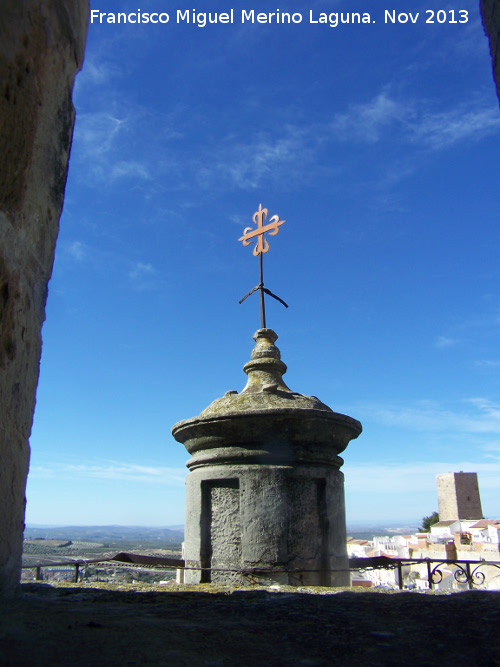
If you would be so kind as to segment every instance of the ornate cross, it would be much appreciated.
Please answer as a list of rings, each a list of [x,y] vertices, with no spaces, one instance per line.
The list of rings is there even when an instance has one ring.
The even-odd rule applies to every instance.
[[[238,240],[243,242],[243,245],[247,246],[251,243],[253,238],[257,236],[257,242],[253,250],[254,257],[262,253],[266,253],[269,249],[268,241],[264,237],[264,233],[269,232],[270,235],[275,235],[279,232],[279,228],[285,221],[280,221],[278,215],[274,215],[270,220],[269,224],[264,226],[264,221],[268,216],[268,209],[264,208],[259,203],[259,210],[253,214],[253,220],[257,225],[257,230],[250,227],[245,228],[242,236]]]
[[[245,228],[242,236],[238,240],[243,242],[243,245],[248,246],[256,236],[257,242],[253,250],[254,256],[259,256],[260,270],[260,283],[250,291],[240,300],[240,304],[255,291],[260,290],[261,328],[266,329],[266,324],[264,292],[281,303],[287,308],[289,307],[283,300],[264,287],[263,272],[263,254],[269,250],[269,244],[264,235],[267,231],[270,235],[275,235],[279,232],[279,228],[285,221],[280,221],[278,215],[272,216],[268,224],[263,224],[268,216],[268,209],[264,208],[259,203],[259,209],[253,214],[253,221],[257,226],[256,230],[251,227]]]

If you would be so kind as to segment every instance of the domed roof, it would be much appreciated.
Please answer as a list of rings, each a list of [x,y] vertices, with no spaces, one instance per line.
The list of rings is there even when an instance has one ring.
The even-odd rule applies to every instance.
[[[343,462],[339,455],[351,440],[358,437],[362,430],[360,422],[348,416],[335,412],[316,397],[303,395],[289,389],[281,377],[287,369],[276,346],[277,333],[270,329],[260,329],[253,336],[256,342],[250,361],[245,364],[244,370],[248,377],[247,384],[241,392],[229,391],[221,398],[215,400],[196,417],[178,422],[172,429],[173,437],[183,444],[193,457],[187,464],[190,469],[203,465],[240,462],[251,463],[276,463],[292,465],[300,461],[320,462],[339,467]]]
[[[285,383],[282,376],[287,371],[287,366],[281,359],[280,351],[274,344],[278,337],[272,329],[260,329],[253,336],[256,344],[251,354],[251,360],[245,364],[243,370],[248,376],[247,384],[241,392],[229,391],[221,398],[217,399],[201,412],[200,418],[207,418],[232,415],[243,412],[253,411],[289,409],[298,410],[320,410],[333,413],[331,409],[314,396],[308,396],[292,391]]]

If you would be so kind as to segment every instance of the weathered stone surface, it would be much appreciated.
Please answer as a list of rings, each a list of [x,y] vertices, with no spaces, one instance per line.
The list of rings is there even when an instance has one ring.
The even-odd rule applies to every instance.
[[[82,66],[89,8],[88,0],[2,0],[0,7],[0,151],[2,162],[0,177],[0,508],[0,594],[12,594],[18,583],[24,525],[25,487],[29,463],[29,445],[41,353],[41,328],[44,320],[48,281],[51,275],[60,215],[62,208],[74,118],[71,96],[75,74]]]
[[[143,585],[114,587],[102,584],[56,587],[23,584],[23,596],[0,605],[0,651],[2,667],[41,666],[84,667],[103,665],[166,667],[202,666],[241,667],[339,666],[346,667],[494,667],[500,663],[500,639],[498,628],[500,613],[500,595],[494,592],[476,591],[452,594],[436,593],[383,592],[358,589],[342,592],[325,589],[269,589],[239,590],[204,585],[196,587],[147,586]]]
[[[493,67],[493,75],[496,82],[497,94],[500,100],[500,3],[496,0],[481,0],[480,5],[484,29],[489,38],[490,50]]]
[[[439,513],[439,517],[440,521],[459,520],[481,520],[483,516],[477,476],[477,473],[469,473],[459,472],[457,473],[446,473],[437,475],[437,482]]]
[[[174,438],[183,443],[192,457],[186,464],[191,471],[187,478],[185,542],[184,555],[188,569],[185,573],[185,583],[213,581],[240,584],[269,580],[281,583],[336,586],[349,585],[349,578],[346,542],[343,474],[338,470],[344,462],[339,455],[361,431],[361,423],[350,417],[336,413],[318,399],[291,391],[281,378],[286,368],[274,343],[278,336],[270,329],[261,329],[254,336],[256,343],[251,360],[243,367],[249,379],[241,394],[232,391],[214,402],[197,417],[180,422],[173,427]]]

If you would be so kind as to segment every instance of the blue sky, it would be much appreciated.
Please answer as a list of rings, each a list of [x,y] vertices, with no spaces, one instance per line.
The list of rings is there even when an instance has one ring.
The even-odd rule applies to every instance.
[[[244,6],[216,1],[200,5],[102,0],[92,6],[101,12],[169,12],[169,24],[90,24],[85,62],[73,91],[77,115],[63,215],[48,301],[27,494],[27,523],[172,525],[183,523],[186,451],[170,436],[173,423],[194,416],[228,389],[242,390],[246,379],[242,369],[253,347],[252,335],[260,325],[256,294],[239,306],[238,300],[258,282],[258,260],[238,240],[260,203],[285,221],[264,259],[265,285],[291,305],[288,310],[268,299],[268,326],[277,331],[288,385],[362,421],[364,431],[345,451],[347,521],[415,522],[437,508],[436,473],[478,471],[484,514],[500,517],[500,291],[498,207],[500,112],[491,73],[491,63],[476,1],[365,3],[290,0],[286,6],[259,2]],[[241,23],[241,9],[301,13],[304,21],[293,24]],[[176,9],[234,13],[234,24],[176,24]],[[323,12],[370,12],[370,24],[311,24]],[[415,23],[384,23],[385,8],[419,15]],[[445,22],[425,23],[440,8]]]

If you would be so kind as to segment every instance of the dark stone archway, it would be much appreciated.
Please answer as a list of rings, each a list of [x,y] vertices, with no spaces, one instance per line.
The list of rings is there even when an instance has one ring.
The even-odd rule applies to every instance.
[[[0,7],[0,151],[2,162],[0,173],[0,518],[0,595],[11,595],[17,587],[21,562],[25,509],[25,490],[29,461],[29,441],[33,418],[41,352],[41,330],[45,317],[45,305],[63,202],[75,112],[72,102],[72,92],[75,74],[82,68],[87,29],[89,8],[88,0],[2,0]]]
[[[493,69],[493,75],[496,82],[497,94],[500,100],[500,4],[499,0],[481,0],[480,4],[483,23],[484,28],[489,40]]]

